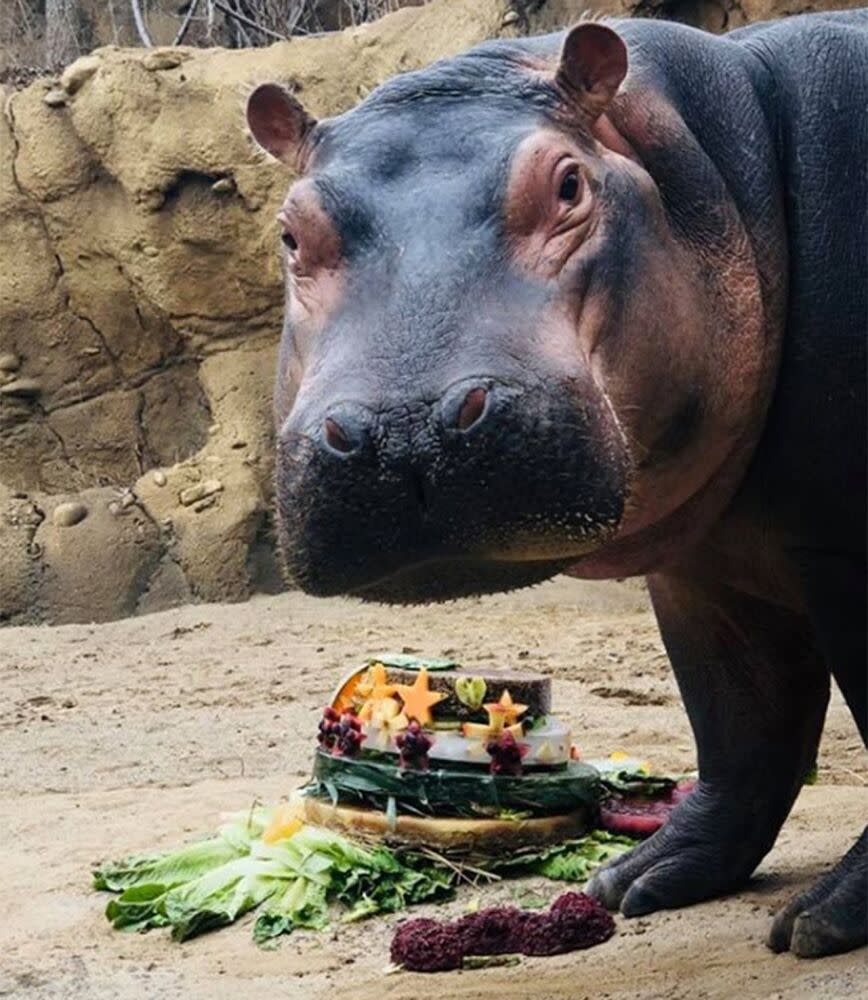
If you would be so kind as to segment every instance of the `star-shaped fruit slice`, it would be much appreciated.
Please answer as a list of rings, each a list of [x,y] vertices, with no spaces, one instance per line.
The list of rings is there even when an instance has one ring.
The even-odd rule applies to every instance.
[[[483,707],[489,715],[491,727],[495,727],[497,716],[501,721],[500,728],[509,728],[516,724],[519,717],[525,713],[529,706],[514,702],[509,691],[505,688],[498,702],[486,703]]]
[[[390,746],[395,735],[409,726],[409,720],[393,697],[388,697],[380,700],[374,707],[371,717],[371,723],[379,728],[377,743],[384,750]]]
[[[428,686],[429,675],[427,669],[423,667],[419,672],[413,685],[396,685],[394,689],[403,702],[403,713],[410,719],[416,719],[422,726],[430,725],[432,721],[431,708],[445,698],[445,694],[431,691]]]
[[[360,682],[357,689],[365,695],[365,700],[358,713],[358,717],[363,721],[369,721],[377,704],[384,699],[389,698],[396,692],[395,686],[388,684],[388,679],[385,667],[380,663],[376,663],[369,668],[364,682]]]

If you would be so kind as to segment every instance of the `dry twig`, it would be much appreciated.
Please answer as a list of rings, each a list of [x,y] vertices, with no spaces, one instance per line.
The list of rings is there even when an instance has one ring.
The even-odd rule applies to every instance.
[[[238,12],[219,0],[213,0],[213,6],[220,10],[229,17],[239,22],[260,32],[266,36],[279,41],[286,41],[287,37],[261,25],[255,21]]]

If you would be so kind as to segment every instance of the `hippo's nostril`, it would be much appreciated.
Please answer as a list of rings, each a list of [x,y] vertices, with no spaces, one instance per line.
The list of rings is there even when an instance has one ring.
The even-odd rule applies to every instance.
[[[333,458],[343,459],[356,456],[370,445],[372,429],[374,425],[373,413],[366,407],[354,401],[345,401],[332,404],[325,409],[326,417],[321,410],[315,419],[312,435],[322,450]]]
[[[488,394],[485,388],[477,387],[470,390],[466,395],[459,411],[457,419],[457,428],[463,431],[468,430],[481,419],[484,413]]]
[[[350,440],[342,427],[333,418],[329,417],[324,420],[324,429],[326,442],[331,449],[342,454],[347,454],[355,450],[356,445]]]

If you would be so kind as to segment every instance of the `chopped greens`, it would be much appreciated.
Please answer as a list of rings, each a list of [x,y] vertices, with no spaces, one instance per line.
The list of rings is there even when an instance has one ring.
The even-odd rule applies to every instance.
[[[450,897],[465,876],[460,862],[407,850],[365,846],[322,828],[306,825],[277,841],[262,840],[276,810],[258,808],[236,817],[213,837],[165,854],[148,853],[95,868],[93,887],[118,893],[107,905],[106,915],[116,929],[143,931],[154,927],[169,927],[175,940],[183,940],[235,921],[244,914],[258,908],[252,932],[256,943],[265,944],[298,928],[321,930],[337,915],[344,923],[403,909],[414,904]],[[506,859],[489,859],[468,870],[478,876],[513,877],[535,874],[568,881],[585,881],[597,866],[633,846],[632,839],[596,831],[588,836],[543,849],[518,851]]]
[[[586,882],[595,870],[603,864],[634,847],[638,841],[629,837],[596,830],[583,837],[537,850],[529,849],[516,851],[509,858],[495,862],[489,869],[500,875],[515,875],[536,874],[555,880],[574,882]]]

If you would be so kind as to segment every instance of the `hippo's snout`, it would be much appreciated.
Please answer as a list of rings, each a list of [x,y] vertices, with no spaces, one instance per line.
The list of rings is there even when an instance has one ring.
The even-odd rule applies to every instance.
[[[349,402],[341,402],[329,409],[328,414],[313,435],[327,452],[339,458],[347,458],[361,451],[371,440],[376,431],[377,419],[372,410],[360,404]],[[489,385],[479,384],[461,385],[451,388],[440,404],[439,417],[444,429],[466,434],[480,426],[494,408],[488,404],[498,391],[502,395],[508,394],[509,390],[495,390]]]
[[[404,602],[447,598],[541,581],[609,537],[620,523],[626,491],[627,465],[623,443],[604,405],[577,397],[575,386],[523,386],[488,377],[475,376],[452,383],[437,399],[376,406],[352,399],[295,408],[281,430],[278,443],[277,488],[282,546],[290,574],[307,591],[321,595],[351,591],[370,598]]]

